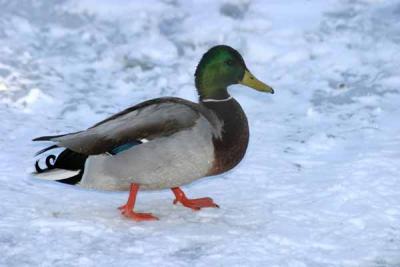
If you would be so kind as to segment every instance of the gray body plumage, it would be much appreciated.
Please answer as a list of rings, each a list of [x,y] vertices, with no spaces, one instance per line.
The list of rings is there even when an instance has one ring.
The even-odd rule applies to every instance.
[[[116,190],[128,190],[131,183],[139,184],[144,189],[159,189],[177,187],[197,179],[205,176],[212,165],[214,153],[212,141],[211,126],[203,116],[200,116],[193,127],[173,134],[171,136],[159,138],[153,140],[131,148],[116,155],[111,156],[105,154],[89,157],[86,163],[83,177],[81,182],[81,186],[90,188]]]
[[[80,185],[87,188],[110,190],[128,190],[131,183],[139,184],[143,189],[157,189],[177,187],[202,177],[206,176],[213,164],[214,156],[213,138],[220,138],[223,124],[214,113],[201,105],[185,100],[177,98],[162,98],[145,102],[117,114],[84,131],[62,136],[50,137],[44,137],[48,140],[56,142],[58,146],[66,147],[76,152],[88,155]],[[146,139],[145,143],[134,146],[113,156],[107,152],[116,147],[134,140],[141,140]]]

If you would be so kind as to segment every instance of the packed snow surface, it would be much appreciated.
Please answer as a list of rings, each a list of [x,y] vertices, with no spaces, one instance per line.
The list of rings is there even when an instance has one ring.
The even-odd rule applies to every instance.
[[[0,1],[0,266],[265,266],[312,267],[327,266],[400,267],[400,3],[395,0],[261,1],[204,1],[170,0],[158,1],[40,0]],[[250,70],[260,79],[274,87],[276,95],[263,94],[241,86],[232,86],[230,93],[241,103],[249,118],[251,138],[246,157],[237,168],[225,174],[200,180],[183,188],[190,197],[211,196],[222,208],[194,212],[181,206],[172,205],[173,196],[170,190],[139,193],[137,210],[151,212],[160,217],[159,221],[138,223],[122,218],[116,208],[127,200],[127,192],[101,192],[35,179],[32,175],[35,152],[45,145],[31,142],[35,136],[64,133],[84,129],[112,114],[136,103],[159,96],[177,96],[196,101],[193,77],[195,68],[202,54],[215,44],[229,44],[241,52]]]

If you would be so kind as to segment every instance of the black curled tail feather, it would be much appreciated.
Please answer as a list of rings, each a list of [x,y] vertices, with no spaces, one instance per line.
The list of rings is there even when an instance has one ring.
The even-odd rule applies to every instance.
[[[37,173],[41,173],[46,171],[47,170],[53,169],[56,167],[54,166],[56,157],[55,155],[50,155],[46,157],[45,163],[47,168],[42,169],[39,165],[39,160],[37,160],[35,164],[35,168],[37,172]]]
[[[79,173],[76,175],[65,179],[57,180],[59,182],[69,184],[76,184],[80,182],[82,178],[85,164],[86,160],[88,156],[86,155],[75,152],[69,149],[64,149],[58,156],[52,155],[47,156],[45,160],[46,168],[40,168],[39,163],[39,159],[35,164],[35,168],[37,173],[41,173],[55,169],[59,169],[75,171],[79,170]],[[41,153],[54,148],[56,147],[50,147]]]

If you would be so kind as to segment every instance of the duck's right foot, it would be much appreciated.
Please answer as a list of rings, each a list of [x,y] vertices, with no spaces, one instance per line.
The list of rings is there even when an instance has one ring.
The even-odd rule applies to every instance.
[[[176,197],[172,204],[175,204],[179,202],[184,206],[192,209],[193,210],[199,210],[202,208],[209,208],[207,207],[215,208],[219,208],[219,207],[212,199],[208,197],[195,199],[191,199],[187,198],[183,191],[178,187],[176,188],[171,188]]]

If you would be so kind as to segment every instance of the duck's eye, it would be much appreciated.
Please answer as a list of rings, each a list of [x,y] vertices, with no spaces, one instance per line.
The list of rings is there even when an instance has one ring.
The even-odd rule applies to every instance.
[[[226,60],[225,63],[230,66],[232,66],[234,64],[233,60]]]

